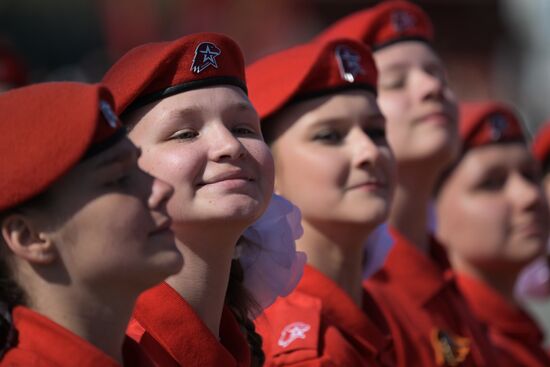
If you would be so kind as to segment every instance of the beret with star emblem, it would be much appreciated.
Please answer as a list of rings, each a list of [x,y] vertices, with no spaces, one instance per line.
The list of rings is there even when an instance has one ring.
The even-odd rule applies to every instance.
[[[519,115],[513,108],[503,103],[492,101],[481,101],[479,102],[466,102],[460,104],[460,119],[459,128],[460,134],[463,144],[463,151],[476,147],[489,144],[516,141],[525,142],[525,136],[523,132]]]
[[[358,41],[350,39],[335,39],[327,42],[319,41],[304,44],[269,55],[248,66],[246,70],[251,100],[262,119],[269,117],[290,103],[323,95],[351,89],[364,89],[376,94],[377,72],[372,55],[368,47]]]
[[[326,29],[318,35],[317,39],[331,39],[343,37],[348,37],[360,40],[369,46],[375,51],[379,49],[401,41],[415,40],[430,43],[434,40],[434,32],[432,22],[426,13],[418,6],[408,1],[398,0],[385,1],[373,7],[356,12],[341,19]]]
[[[121,114],[170,96],[189,90],[216,85],[234,85],[247,92],[244,69],[244,61],[242,53],[237,43],[225,35],[213,33],[198,33],[185,36],[173,41],[152,43],[139,46],[131,50],[121,57],[108,71],[102,80],[113,93],[117,113]]]

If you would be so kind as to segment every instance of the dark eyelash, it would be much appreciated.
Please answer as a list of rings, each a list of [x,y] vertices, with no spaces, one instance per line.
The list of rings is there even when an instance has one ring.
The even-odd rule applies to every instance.
[[[181,140],[185,140],[192,139],[198,136],[198,132],[194,131],[184,131],[175,134],[171,136],[171,139]]]

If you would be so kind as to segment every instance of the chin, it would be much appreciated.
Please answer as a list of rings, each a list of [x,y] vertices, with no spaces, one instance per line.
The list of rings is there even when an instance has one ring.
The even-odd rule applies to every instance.
[[[454,141],[444,140],[433,142],[430,144],[423,143],[418,149],[411,153],[409,157],[414,157],[414,160],[419,161],[424,161],[429,162],[435,166],[445,166],[453,162],[456,157],[458,153],[458,148]]]
[[[174,252],[166,252],[155,255],[151,260],[149,266],[143,268],[144,275],[147,274],[147,278],[151,283],[151,287],[161,282],[168,277],[177,273],[181,270],[184,265],[184,260],[178,250]],[[147,269],[151,269],[148,272]]]
[[[386,202],[378,204],[371,204],[367,207],[367,210],[356,214],[352,220],[356,223],[371,227],[372,226],[377,226],[381,224],[387,220],[389,213],[389,207]]]
[[[212,203],[211,208],[215,210],[219,210],[223,214],[231,217],[242,218],[252,217],[254,220],[261,216],[267,207],[269,200],[262,198],[252,197],[245,195],[236,195],[232,196],[228,196],[223,199],[216,202],[217,203]]]
[[[532,239],[533,240],[526,240],[522,242],[520,247],[518,253],[514,254],[513,258],[519,262],[525,263],[526,265],[535,259],[543,255],[546,247],[546,243],[541,241]]]

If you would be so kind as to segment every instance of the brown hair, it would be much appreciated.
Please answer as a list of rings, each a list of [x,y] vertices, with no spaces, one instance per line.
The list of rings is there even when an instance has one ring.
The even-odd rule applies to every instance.
[[[260,308],[247,289],[243,286],[244,272],[241,264],[237,258],[232,261],[228,286],[226,294],[226,302],[233,312],[241,327],[242,331],[246,336],[251,352],[251,367],[259,367],[263,365],[265,360],[265,356],[262,349],[262,338],[256,331],[253,323],[249,316],[249,311]]]

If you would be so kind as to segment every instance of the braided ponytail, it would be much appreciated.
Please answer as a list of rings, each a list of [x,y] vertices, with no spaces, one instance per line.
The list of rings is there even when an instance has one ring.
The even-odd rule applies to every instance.
[[[262,338],[255,330],[254,324],[249,317],[249,311],[259,307],[243,285],[244,274],[243,269],[238,259],[232,260],[228,287],[226,295],[226,301],[233,312],[243,332],[246,336],[251,352],[251,367],[259,367],[263,365],[265,360],[265,356],[262,349]]]

